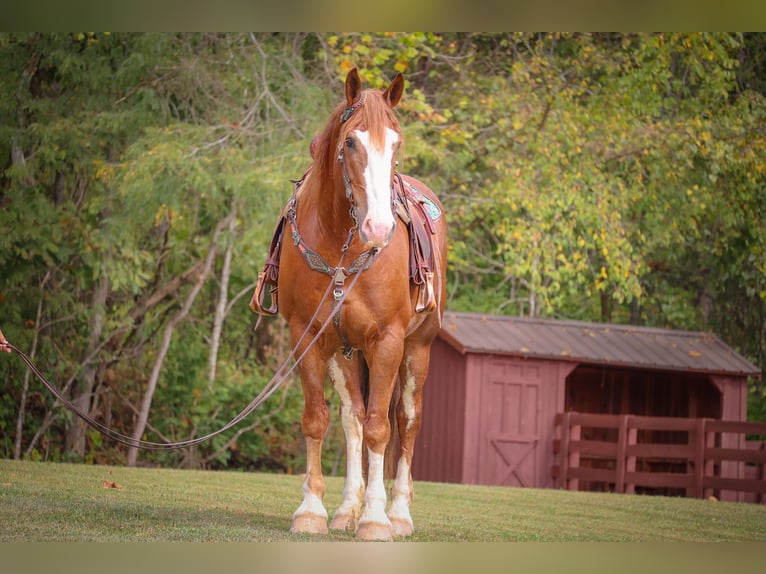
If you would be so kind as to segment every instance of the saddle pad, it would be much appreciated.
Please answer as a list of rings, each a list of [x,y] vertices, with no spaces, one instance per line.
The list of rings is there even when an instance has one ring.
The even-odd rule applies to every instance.
[[[407,184],[411,191],[411,198],[421,204],[425,212],[433,222],[434,221],[438,220],[441,215],[441,211],[434,201],[427,197],[415,187]]]

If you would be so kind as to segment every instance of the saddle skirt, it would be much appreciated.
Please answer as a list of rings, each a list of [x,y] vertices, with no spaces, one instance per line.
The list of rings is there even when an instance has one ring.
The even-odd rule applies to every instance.
[[[433,243],[436,232],[435,222],[443,215],[438,205],[399,174],[395,172],[394,183],[394,209],[398,217],[407,227],[410,245],[410,280],[418,289],[415,307],[416,313],[430,313],[436,309],[437,303],[433,284],[436,264]],[[263,270],[258,275],[258,281],[249,305],[252,310],[258,314],[273,315],[278,314],[278,302],[277,297],[279,274],[279,263],[285,227],[289,225],[287,205],[282,211],[274,232],[265,264]],[[305,174],[300,180],[294,181],[296,194],[305,178]],[[288,204],[293,201],[293,195]]]

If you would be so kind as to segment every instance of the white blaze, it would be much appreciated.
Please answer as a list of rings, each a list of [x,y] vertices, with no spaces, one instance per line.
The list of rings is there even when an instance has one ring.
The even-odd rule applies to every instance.
[[[365,220],[362,224],[362,229],[370,240],[379,242],[387,238],[395,223],[391,205],[391,174],[395,145],[399,139],[398,133],[389,128],[385,128],[385,143],[382,149],[375,149],[371,143],[369,132],[356,130],[356,135],[366,151],[368,160],[364,173],[365,186],[367,199],[367,211]]]

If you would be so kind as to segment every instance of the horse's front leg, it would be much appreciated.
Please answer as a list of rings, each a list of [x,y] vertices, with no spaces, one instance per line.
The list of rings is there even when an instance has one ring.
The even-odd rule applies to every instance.
[[[368,449],[368,471],[364,510],[360,519],[356,537],[365,540],[392,540],[391,522],[385,512],[386,498],[384,479],[384,457],[387,444],[391,436],[391,429],[388,417],[389,406],[396,381],[398,365],[401,361],[403,350],[402,336],[390,336],[383,340],[379,341],[375,348],[365,353],[369,363],[370,390],[366,415],[363,427],[364,438]]]
[[[340,357],[338,352],[329,362],[328,373],[340,397],[341,402],[340,415],[346,441],[346,476],[342,504],[334,514],[329,529],[355,531],[357,527],[362,507],[365,488],[362,470],[363,422],[365,410],[359,382],[359,358],[349,361]]]
[[[292,520],[291,532],[298,533],[324,534],[328,532],[327,523],[328,515],[323,503],[325,487],[321,463],[322,445],[329,423],[329,413],[324,395],[324,385],[326,369],[326,362],[322,361],[318,352],[313,350],[300,363],[299,368],[304,398],[304,407],[302,417],[302,428],[306,443],[307,452],[306,477],[303,486],[303,501],[293,515]]]

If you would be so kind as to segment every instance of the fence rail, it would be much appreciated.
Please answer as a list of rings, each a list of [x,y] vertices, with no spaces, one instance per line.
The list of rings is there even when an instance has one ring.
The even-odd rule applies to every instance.
[[[557,487],[572,490],[609,490],[620,493],[653,492],[668,494],[681,493],[691,497],[766,503],[766,441],[746,441],[746,435],[766,435],[766,423],[733,422],[702,418],[698,419],[625,415],[609,415],[569,412],[555,415],[556,437],[554,441],[555,462],[552,476]]]

